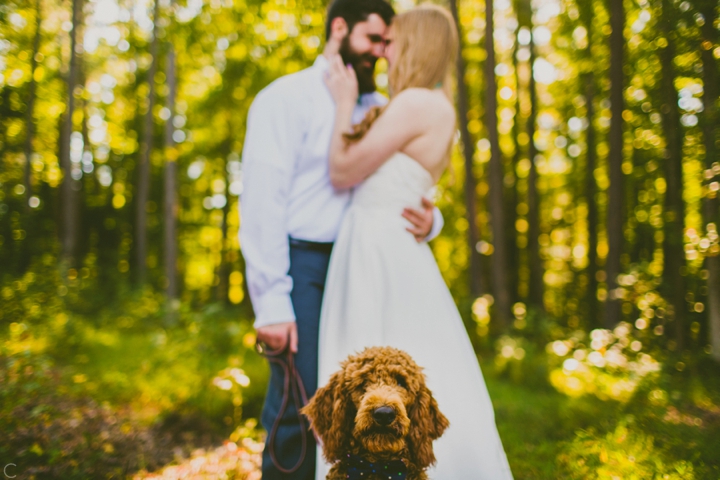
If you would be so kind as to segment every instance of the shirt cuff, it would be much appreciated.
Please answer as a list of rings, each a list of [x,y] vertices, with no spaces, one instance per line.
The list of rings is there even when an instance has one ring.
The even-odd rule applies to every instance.
[[[294,322],[296,319],[292,303],[289,295],[285,294],[265,294],[262,298],[256,310],[256,318],[254,324],[255,329],[266,326],[281,323]]]
[[[433,224],[430,231],[428,235],[425,239],[425,242],[428,242],[439,236],[444,225],[444,219],[440,210],[436,207],[434,207],[433,214]]]

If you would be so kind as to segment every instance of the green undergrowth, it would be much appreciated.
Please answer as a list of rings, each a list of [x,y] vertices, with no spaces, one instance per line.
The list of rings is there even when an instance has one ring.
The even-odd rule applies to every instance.
[[[191,456],[198,447],[212,449],[228,439],[240,445],[245,437],[260,440],[257,423],[267,382],[267,364],[255,351],[250,312],[243,308],[214,304],[196,308],[182,303],[170,316],[163,297],[151,291],[126,291],[109,300],[93,298],[93,285],[88,282],[66,287],[39,275],[7,284],[0,291],[4,301],[0,327],[0,432],[0,458],[10,460],[26,478],[122,478],[138,471],[153,471]],[[597,395],[597,391],[558,389],[551,381],[552,373],[565,366],[575,351],[560,349],[566,338],[551,319],[533,319],[520,335],[473,337],[483,356],[482,367],[494,405],[499,431],[516,479],[627,479],[720,480],[720,371],[706,356],[674,358],[659,355],[660,370],[637,380],[631,392],[614,399]],[[616,381],[621,372],[613,375],[595,366],[595,382]],[[557,345],[561,357],[546,346]]]
[[[5,323],[0,331],[0,430],[7,433],[0,440],[0,457],[9,459],[26,478],[117,478],[141,469],[154,470],[188,455],[197,448],[219,445],[238,427],[247,428],[247,421],[259,416],[267,375],[266,363],[253,351],[254,339],[246,311],[213,305],[195,311],[182,307],[170,317],[164,309],[162,297],[146,292],[132,295],[122,302],[97,310],[91,314],[72,312],[57,301],[25,320]]]
[[[666,373],[654,382],[643,385],[629,402],[604,401],[592,396],[572,398],[555,391],[545,379],[522,377],[514,380],[507,375],[494,374],[495,365],[486,360],[484,372],[495,408],[497,424],[515,479],[622,479],[717,480],[720,476],[720,403],[720,377],[714,364],[699,364],[695,371]],[[537,358],[527,362],[537,365]]]

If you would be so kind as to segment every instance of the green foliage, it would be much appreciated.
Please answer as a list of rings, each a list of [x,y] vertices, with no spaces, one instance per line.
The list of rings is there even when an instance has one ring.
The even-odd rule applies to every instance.
[[[90,317],[63,309],[62,303],[49,303],[35,316],[26,315],[27,321],[6,324],[0,337],[0,429],[8,433],[0,442],[0,456],[13,459],[21,471],[39,478],[106,478],[144,469],[154,470],[172,461],[180,451],[186,456],[197,447],[214,445],[236,428],[245,435],[256,436],[245,420],[259,415],[267,371],[263,361],[253,350],[254,338],[240,309],[226,310],[215,303],[195,312],[181,307],[176,325],[166,326],[161,297],[147,291],[98,310]],[[41,284],[55,292],[57,288],[52,281],[28,283],[26,298],[36,300]],[[228,390],[221,380],[235,381]],[[20,312],[23,305],[19,304],[9,312]]]
[[[492,365],[484,364],[483,369],[495,410],[496,423],[513,472],[514,479],[563,478],[558,473],[557,457],[564,452],[565,443],[572,439],[577,429],[610,422],[616,414],[614,405],[605,405],[595,398],[587,398],[580,400],[566,397],[549,388],[546,382],[541,382],[536,379],[537,384],[530,379],[521,383],[509,382],[491,375]],[[528,365],[539,363],[536,358],[527,358]]]
[[[601,437],[591,430],[579,432],[564,454],[559,457],[563,479],[606,479],[621,478],[631,480],[650,479],[693,480],[697,478],[691,463],[687,461],[668,462],[656,446],[652,437],[632,429],[623,421],[611,432]]]
[[[641,382],[647,377],[651,378],[660,371],[661,365],[650,355],[641,351],[644,345],[632,335],[632,325],[622,321],[614,330],[594,329],[588,337],[582,331],[576,331],[568,340],[557,340],[547,345],[548,354],[555,368],[550,375],[551,383],[560,391],[571,396],[578,396],[589,393],[597,396],[602,399],[611,399],[626,401],[630,399]]]
[[[651,382],[643,382],[629,401],[601,400],[595,396],[569,397],[554,390],[547,382],[543,383],[529,377],[535,364],[543,363],[544,353],[529,355],[522,362],[526,377],[521,381],[508,381],[496,375],[493,363],[484,361],[483,369],[495,410],[498,428],[516,479],[558,478],[582,479],[587,478],[607,479],[618,478],[669,478],[716,479],[720,473],[720,463],[716,454],[720,444],[720,387],[717,376],[706,365],[692,374],[687,371],[663,374]]]
[[[29,478],[107,478],[124,474],[139,468],[156,468],[173,459],[172,445],[167,440],[157,435],[126,411],[119,411],[86,396],[70,382],[64,382],[60,371],[54,367],[50,359],[39,351],[43,342],[16,326],[8,339],[3,342],[0,354],[0,427],[5,433],[0,441],[0,456],[15,463],[17,471]]]

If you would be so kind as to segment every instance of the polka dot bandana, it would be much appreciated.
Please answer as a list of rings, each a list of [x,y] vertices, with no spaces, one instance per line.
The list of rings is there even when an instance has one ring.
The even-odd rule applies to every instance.
[[[380,461],[370,462],[357,455],[348,454],[345,462],[347,466],[347,471],[346,478],[350,480],[365,480],[369,478],[376,478],[392,480],[406,480],[407,476],[407,467],[403,461],[399,460]]]

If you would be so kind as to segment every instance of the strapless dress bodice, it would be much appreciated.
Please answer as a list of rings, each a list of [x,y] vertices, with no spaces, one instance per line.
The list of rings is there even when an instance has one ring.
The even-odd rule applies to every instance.
[[[435,183],[430,173],[419,163],[411,157],[398,151],[390,158],[374,173],[370,176],[353,191],[352,208],[378,208],[398,210],[407,207],[420,207],[422,197],[427,195]]]

